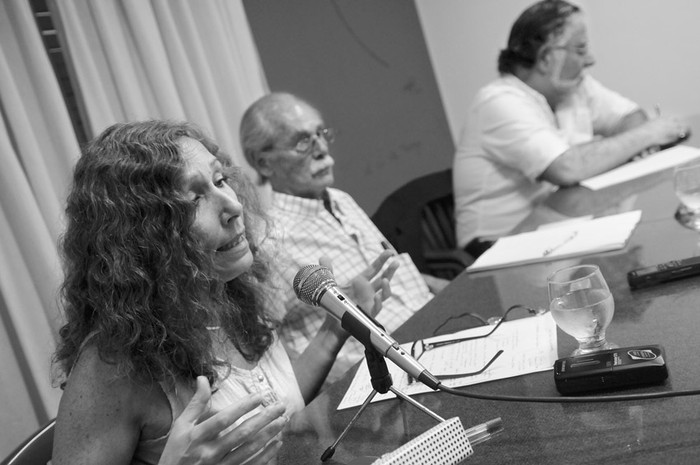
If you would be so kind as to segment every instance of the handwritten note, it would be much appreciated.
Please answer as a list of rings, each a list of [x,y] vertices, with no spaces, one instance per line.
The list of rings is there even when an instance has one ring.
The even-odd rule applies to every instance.
[[[442,380],[443,384],[450,387],[459,387],[536,372],[552,369],[557,356],[556,326],[549,312],[540,315],[504,322],[495,332],[488,337],[441,346],[424,352],[419,361],[434,375],[465,373],[477,371],[487,364],[499,349],[504,353],[483,373],[473,376]],[[366,366],[363,361],[337,409],[341,410],[361,405],[370,393],[372,389],[370,377]],[[387,359],[387,364],[393,380],[394,387],[409,395],[433,391],[418,381],[409,382],[407,374]],[[447,335],[426,339],[426,343],[463,337],[483,335],[491,330],[492,326],[483,326]],[[388,393],[375,395],[373,402],[394,398],[394,393]],[[401,345],[405,350],[410,351],[411,343]]]

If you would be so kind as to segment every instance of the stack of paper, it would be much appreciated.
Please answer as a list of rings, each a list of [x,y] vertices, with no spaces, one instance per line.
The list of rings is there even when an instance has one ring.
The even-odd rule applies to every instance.
[[[626,164],[604,173],[590,178],[581,182],[581,185],[592,190],[597,190],[612,185],[618,184],[624,182],[685,163],[700,157],[700,149],[691,147],[684,145],[679,145]]]
[[[560,226],[545,228],[530,232],[500,238],[466,270],[470,272],[520,265],[620,249],[625,246],[641,217],[641,210],[634,211],[571,223],[565,223]]]

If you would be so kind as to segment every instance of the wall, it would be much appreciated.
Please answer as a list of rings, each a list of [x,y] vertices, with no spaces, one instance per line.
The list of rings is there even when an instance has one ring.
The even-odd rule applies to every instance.
[[[597,61],[590,72],[608,86],[639,102],[644,108],[651,108],[657,103],[667,115],[691,116],[700,113],[700,94],[695,88],[700,80],[700,31],[696,23],[700,15],[700,3],[692,0],[587,0],[576,2],[586,12],[592,53]],[[505,47],[511,24],[520,13],[534,1],[528,0],[415,0],[443,102],[453,137],[456,142],[472,97],[480,87],[496,76],[496,61],[499,50]]]
[[[414,4],[406,0],[296,0],[292,2],[273,0],[246,0],[244,5],[271,90],[292,92],[304,98],[321,110],[328,125],[340,130],[332,151],[336,164],[336,186],[351,193],[362,207],[370,214],[390,192],[417,176],[450,166],[454,148]]]

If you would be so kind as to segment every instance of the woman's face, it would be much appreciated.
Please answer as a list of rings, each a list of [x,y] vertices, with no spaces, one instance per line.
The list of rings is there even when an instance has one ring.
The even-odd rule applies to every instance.
[[[196,215],[193,227],[194,234],[211,254],[214,267],[213,272],[221,280],[230,281],[249,269],[253,262],[253,256],[245,236],[245,227],[243,219],[243,208],[236,194],[229,184],[220,162],[200,142],[190,138],[183,138],[180,143],[185,163],[182,189],[186,196],[196,204]]]

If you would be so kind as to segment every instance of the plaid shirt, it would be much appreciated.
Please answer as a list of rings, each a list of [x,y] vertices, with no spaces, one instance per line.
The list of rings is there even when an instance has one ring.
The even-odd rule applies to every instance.
[[[371,264],[384,249],[382,244],[386,239],[350,195],[342,191],[330,188],[326,200],[310,199],[273,192],[270,215],[277,225],[276,244],[279,253],[276,257],[277,273],[282,280],[277,287],[273,305],[278,316],[283,316],[283,323],[279,332],[293,359],[302,352],[316,334],[327,315],[322,308],[307,305],[298,300],[292,287],[293,278],[303,265],[317,264],[320,257],[325,255],[331,259],[334,275],[339,285],[344,286]],[[408,255],[402,254],[392,259],[400,261],[400,265],[390,283],[393,295],[383,302],[382,310],[375,317],[390,334],[433,297],[420,273]],[[342,348],[328,377],[329,382],[335,380],[364,356],[364,347],[351,336]],[[331,213],[323,204],[328,202]]]

